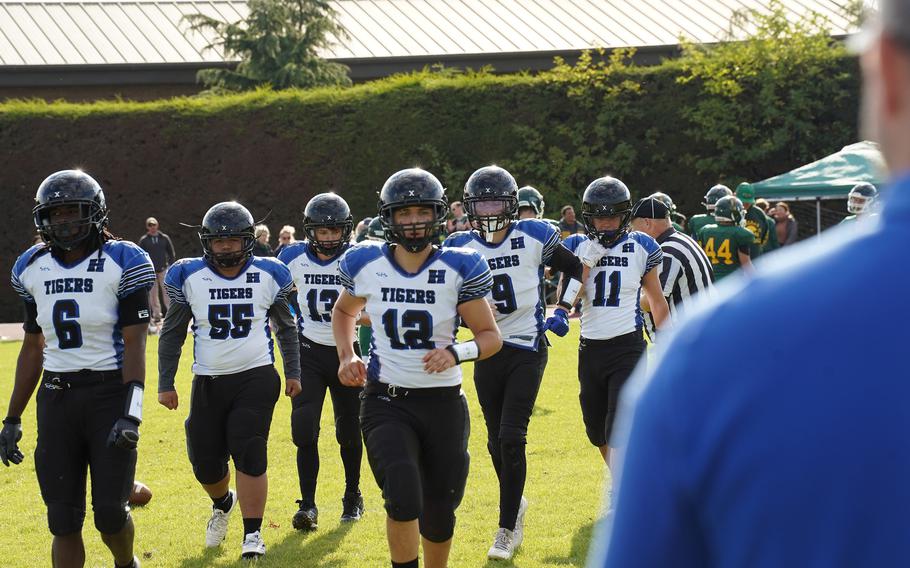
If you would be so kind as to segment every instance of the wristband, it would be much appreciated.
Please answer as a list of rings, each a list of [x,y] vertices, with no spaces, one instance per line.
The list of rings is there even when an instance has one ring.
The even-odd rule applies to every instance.
[[[124,415],[140,424],[142,421],[142,412],[144,388],[144,384],[137,381],[132,381],[127,383],[128,391]]]
[[[472,340],[467,342],[457,343],[446,346],[446,348],[455,358],[457,364],[467,361],[471,361],[476,360],[479,356],[479,348],[476,341]]]
[[[568,278],[557,304],[566,307],[568,310],[572,308],[582,288],[582,283],[574,278]]]
[[[21,425],[21,417],[18,417],[8,416],[1,422],[5,425]]]

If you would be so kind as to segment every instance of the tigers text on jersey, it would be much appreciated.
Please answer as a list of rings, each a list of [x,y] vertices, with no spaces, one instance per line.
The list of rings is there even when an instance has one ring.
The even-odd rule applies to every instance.
[[[546,222],[536,219],[526,219],[511,223],[504,240],[497,244],[487,243],[477,231],[455,233],[446,240],[443,247],[463,247],[472,249],[482,254],[493,274],[493,286],[487,297],[497,306],[494,314],[505,344],[536,351],[539,337],[543,332],[545,310],[541,296],[544,266],[548,263],[554,251],[560,244],[560,234],[557,228]]]
[[[393,259],[393,252],[387,243],[380,246],[360,244],[348,250],[342,258],[339,268],[342,284],[352,296],[366,299],[365,310],[372,323],[373,334],[371,355],[366,379],[411,388],[443,387],[461,385],[461,371],[458,365],[439,373],[429,374],[424,369],[423,358],[428,351],[454,343],[458,324],[457,307],[460,303],[485,297],[490,290],[493,280],[488,265],[481,255],[470,249],[460,248],[434,249],[417,273],[405,273]]]
[[[135,244],[125,241],[108,241],[103,244],[101,249],[72,265],[66,265],[54,257],[43,244],[35,245],[19,257],[12,271],[12,287],[27,301],[37,305],[37,323],[41,327],[45,342],[43,368],[48,371],[65,372],[82,370],[107,371],[121,368],[124,344],[119,320],[119,300],[140,289],[151,287],[155,278],[153,266],[147,254]]]
[[[614,244],[590,271],[584,285],[583,308],[581,322],[581,334],[584,338],[598,340],[608,339],[636,331],[642,331],[643,320],[640,304],[641,281],[647,272],[661,264],[663,255],[658,243],[651,237],[641,232],[631,232]],[[572,235],[563,243],[571,252],[576,252],[580,244],[589,238],[585,235]]]
[[[274,303],[286,301],[294,285],[291,275],[286,265],[271,257],[251,257],[236,277],[228,278],[221,275],[203,258],[182,259],[169,268],[165,277],[165,288],[172,302],[187,304],[193,312],[194,354],[193,373],[199,375],[224,375],[274,363],[273,341],[267,312]]]
[[[346,245],[339,254],[326,261],[320,260],[307,241],[298,241],[284,248],[277,257],[288,266],[298,291],[298,302],[300,310],[297,319],[299,332],[307,338],[319,344],[330,346],[335,346],[331,322],[331,312],[340,294],[342,288],[338,274],[338,265],[342,254],[351,245]]]

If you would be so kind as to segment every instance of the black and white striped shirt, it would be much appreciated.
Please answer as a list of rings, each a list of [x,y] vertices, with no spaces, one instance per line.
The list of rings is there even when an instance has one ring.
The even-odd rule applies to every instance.
[[[693,296],[713,286],[714,278],[713,270],[709,260],[699,244],[687,235],[670,228],[656,238],[664,254],[659,276],[664,295],[668,301],[671,318],[676,319],[681,305],[687,302]],[[648,331],[652,336],[655,328],[653,317],[648,313]]]

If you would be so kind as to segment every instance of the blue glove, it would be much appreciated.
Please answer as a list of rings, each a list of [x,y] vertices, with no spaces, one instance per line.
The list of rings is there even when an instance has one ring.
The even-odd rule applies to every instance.
[[[547,319],[543,329],[551,331],[560,337],[564,337],[568,333],[569,329],[568,312],[562,308],[556,308],[553,316]]]

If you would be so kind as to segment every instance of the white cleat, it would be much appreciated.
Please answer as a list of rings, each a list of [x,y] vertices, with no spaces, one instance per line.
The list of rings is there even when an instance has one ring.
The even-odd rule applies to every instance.
[[[494,542],[488,552],[488,558],[498,560],[509,560],[513,557],[515,548],[514,545],[514,532],[504,528],[499,528],[494,538]]]
[[[242,547],[242,553],[241,557],[248,560],[257,559],[263,556],[266,551],[266,547],[259,530],[255,532],[245,535]]]
[[[529,504],[528,500],[522,495],[518,512],[516,519],[515,528],[513,532],[513,550],[517,549],[521,544],[523,540],[524,521],[526,512]]]
[[[224,540],[228,530],[230,516],[237,504],[237,498],[236,494],[233,490],[229,490],[231,501],[231,507],[226,513],[213,506],[212,515],[208,522],[206,530],[205,544],[207,548],[218,547]]]

